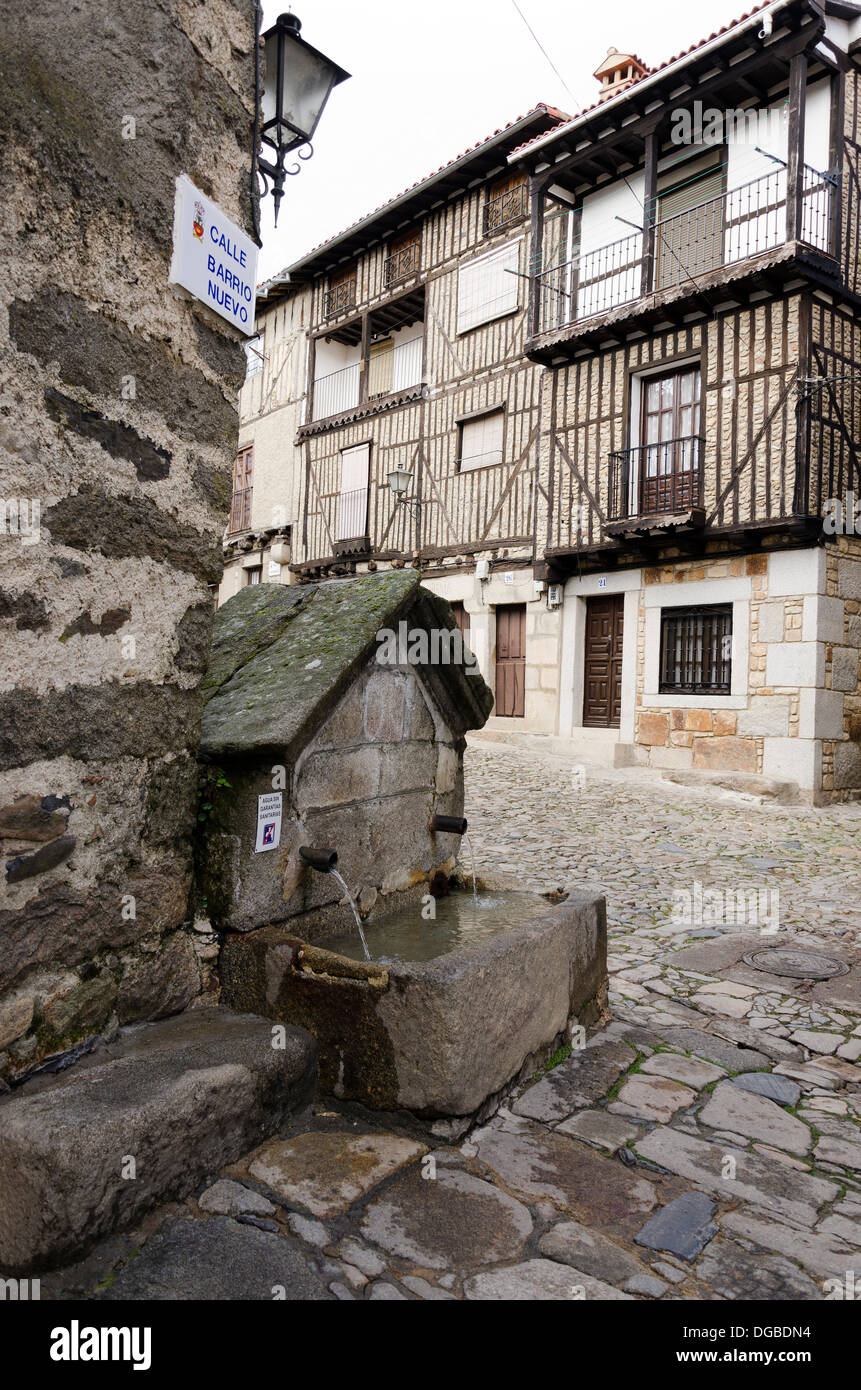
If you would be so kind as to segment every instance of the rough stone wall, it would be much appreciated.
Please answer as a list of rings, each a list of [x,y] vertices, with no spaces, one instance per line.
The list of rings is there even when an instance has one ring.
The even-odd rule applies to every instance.
[[[641,757],[654,767],[750,773],[798,783],[803,792],[817,801],[844,800],[861,788],[861,683],[858,676],[861,651],[861,540],[841,536],[823,549],[792,550],[644,569],[644,589],[659,584],[667,589],[666,606],[673,604],[672,587],[683,581],[748,579],[747,690],[732,709],[722,697],[692,701],[689,708],[656,699],[644,704],[644,672],[646,656],[645,606],[639,608],[636,738]],[[735,660],[744,660],[746,651],[735,650]],[[722,601],[712,593],[707,602]]]
[[[461,815],[463,810],[462,742],[455,740],[413,667],[381,667],[374,661],[365,668],[292,766],[280,765],[274,757],[251,766],[225,763],[221,769],[230,789],[216,795],[206,840],[209,847],[202,881],[213,926],[244,931],[289,920],[299,935],[305,930],[302,916],[338,902],[344,895],[336,880],[305,867],[298,858],[300,845],[337,850],[338,868],[365,913],[372,910],[379,894],[401,892],[426,882],[436,869],[451,870],[460,841],[450,834],[432,835],[427,828],[431,814]],[[284,811],[279,850],[254,852],[258,798],[278,785],[279,767],[284,769]]]
[[[207,585],[218,581],[244,357],[236,332],[168,285],[176,175],[183,172],[250,232],[249,179],[254,89],[253,0],[154,0],[138,6],[54,3],[3,7],[1,143],[4,274],[0,298],[0,496],[3,506],[0,540],[0,849],[0,1077],[14,1076],[120,1022],[163,1015],[187,1004],[200,990],[195,950],[185,929],[190,878],[189,838],[195,815],[199,682],[207,659],[212,612]],[[24,537],[10,520],[13,500],[19,515],[39,507],[39,533]]]

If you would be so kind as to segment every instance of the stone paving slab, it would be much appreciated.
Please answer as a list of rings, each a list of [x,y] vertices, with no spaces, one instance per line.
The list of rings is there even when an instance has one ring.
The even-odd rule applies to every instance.
[[[751,1153],[743,1152],[732,1154],[737,1166],[734,1178],[723,1177],[726,1149],[719,1143],[712,1143],[672,1128],[659,1127],[637,1143],[636,1150],[640,1156],[696,1183],[707,1191],[727,1201],[738,1199],[779,1212],[803,1225],[812,1225],[823,1205],[838,1196],[839,1187],[833,1182],[795,1171]]]
[[[497,1271],[475,1275],[465,1283],[466,1298],[473,1300],[535,1301],[592,1300],[627,1300],[630,1296],[601,1281],[548,1260],[537,1259]]]
[[[109,1287],[97,1296],[106,1301],[151,1300],[271,1301],[277,1297],[293,1301],[323,1300],[329,1297],[325,1284],[299,1244],[223,1217],[214,1217],[208,1221],[180,1220],[169,1222],[147,1241],[141,1253],[130,1260]]]
[[[269,1142],[256,1152],[248,1166],[249,1174],[288,1202],[304,1208],[316,1217],[330,1217],[346,1211],[353,1203],[403,1166],[414,1161],[428,1151],[425,1145],[391,1134],[326,1133],[305,1133],[289,1140]]]
[[[361,1227],[363,1238],[391,1255],[431,1270],[455,1270],[517,1259],[534,1225],[527,1207],[486,1181],[458,1169],[442,1169],[434,1180],[424,1179],[415,1169],[402,1176],[368,1206]]]

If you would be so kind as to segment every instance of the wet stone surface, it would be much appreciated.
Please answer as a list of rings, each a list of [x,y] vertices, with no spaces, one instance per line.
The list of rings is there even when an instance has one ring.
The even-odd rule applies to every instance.
[[[737,964],[744,950],[756,949],[758,924],[677,920],[673,895],[695,888],[779,890],[779,931],[760,942],[848,956],[861,945],[861,890],[851,870],[857,862],[861,807],[785,808],[728,792],[676,786],[635,772],[589,772],[578,789],[565,759],[487,741],[467,750],[467,815],[481,870],[515,873],[523,889],[570,883],[607,894],[611,1022],[551,1070],[538,1072],[487,1121],[446,1148],[418,1142],[416,1131],[321,1097],[300,1133],[271,1141],[207,1181],[186,1202],[157,1210],[137,1229],[103,1242],[78,1264],[42,1279],[42,1297],[271,1299],[278,1284],[288,1299],[322,1298],[332,1301],[678,1299],[818,1300],[829,1297],[829,1281],[861,1280],[861,1003],[839,993],[841,978],[811,986]],[[250,1218],[275,1225],[275,1232],[240,1223]]]

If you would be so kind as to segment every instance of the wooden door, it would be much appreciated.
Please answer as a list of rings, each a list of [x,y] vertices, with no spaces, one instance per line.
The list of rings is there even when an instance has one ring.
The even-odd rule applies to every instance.
[[[496,691],[495,712],[498,716],[511,717],[524,717],[526,604],[499,605],[496,610]]]
[[[623,641],[623,594],[587,599],[584,669],[584,700],[583,725],[589,727],[619,727],[621,718],[622,659]]]
[[[643,384],[643,405],[640,491],[642,514],[683,511],[698,504],[698,437],[700,426],[700,368],[679,369],[669,374],[646,379]]]
[[[470,616],[465,609],[464,603],[460,601],[453,601],[450,606],[456,623],[459,629],[464,642],[468,647],[470,639]]]

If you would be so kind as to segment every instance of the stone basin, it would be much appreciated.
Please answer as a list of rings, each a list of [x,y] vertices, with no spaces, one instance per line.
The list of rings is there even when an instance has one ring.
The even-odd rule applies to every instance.
[[[407,1110],[422,1118],[473,1117],[490,1099],[530,1072],[564,1042],[574,1021],[589,1027],[602,1021],[606,1011],[606,918],[604,898],[568,888],[535,895],[535,915],[494,935],[464,942],[429,960],[356,960],[296,935],[305,924],[265,928],[227,938],[221,956],[222,1002],[309,1030],[318,1039],[320,1091],[382,1111]],[[500,893],[521,887],[507,878],[480,879],[479,893]]]

